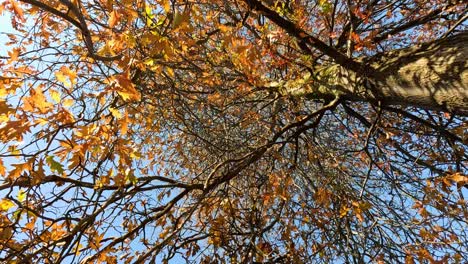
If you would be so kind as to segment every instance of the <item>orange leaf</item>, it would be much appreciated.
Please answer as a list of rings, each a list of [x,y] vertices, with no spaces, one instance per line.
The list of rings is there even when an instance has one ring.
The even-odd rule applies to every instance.
[[[115,26],[118,20],[118,15],[116,11],[114,9],[110,14],[108,22],[109,27],[112,28]]]
[[[10,51],[8,51],[8,54],[10,58],[9,59],[7,63],[11,63],[15,61],[17,61],[18,58],[20,54],[21,50],[20,48],[14,48]]]
[[[29,163],[27,162],[25,163],[17,164],[13,164],[11,165],[15,168],[14,169],[10,171],[9,178],[14,180],[21,176],[21,174],[23,171],[27,171],[31,169],[31,167]]]
[[[165,0],[163,4],[164,11],[167,13],[168,13],[170,12],[171,4],[169,0]]]
[[[1,158],[0,161],[0,176],[5,176],[6,172],[6,169],[2,160]]]
[[[458,187],[468,184],[468,176],[460,174],[459,172],[456,173],[451,175],[446,178],[448,178],[457,184]]]
[[[35,89],[37,90],[31,89],[30,94],[30,96],[24,99],[24,110],[28,111],[32,111],[37,108],[41,113],[46,113],[52,105],[51,103],[47,101],[47,99],[40,88]]]
[[[135,100],[140,100],[140,93],[136,90],[135,86],[129,78],[129,74],[127,71],[126,73],[118,75],[115,78],[117,82],[116,83],[117,93],[121,96],[124,101]]]
[[[15,13],[19,18],[23,23],[25,20],[24,16],[23,11],[19,6],[17,2],[14,0],[10,0],[10,3],[12,8]]]

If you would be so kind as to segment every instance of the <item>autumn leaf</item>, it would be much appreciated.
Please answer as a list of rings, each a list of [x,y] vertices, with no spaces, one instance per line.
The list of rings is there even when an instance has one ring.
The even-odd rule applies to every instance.
[[[51,109],[52,105],[47,99],[45,95],[44,95],[41,87],[37,87],[36,89],[31,89],[30,92],[30,96],[25,98],[24,99],[24,109],[28,111],[32,111],[39,110],[40,113],[46,113]]]
[[[8,54],[10,58],[9,57],[8,63],[12,63],[18,60],[21,50],[21,48],[14,48],[10,51],[8,51]],[[15,0],[11,0],[13,1]]]
[[[468,184],[468,176],[462,174],[457,172],[451,175],[445,177],[451,180],[456,183],[458,187]]]
[[[371,207],[371,205],[367,202],[359,202],[355,201],[353,202],[352,203],[353,209],[356,215],[356,216],[360,222],[364,222],[364,213],[366,213]]]
[[[18,201],[23,202],[25,200],[26,196],[26,192],[22,189],[21,188],[18,192],[17,199],[18,197]]]
[[[11,170],[8,176],[9,178],[13,180],[16,179],[21,176],[21,174],[25,171],[29,171],[31,168],[31,166],[29,162],[24,162],[26,163],[12,164],[13,168],[13,170]]]
[[[127,111],[125,114],[123,118],[119,120],[120,129],[120,133],[123,135],[126,135],[128,131],[128,127],[130,123],[130,122]]]
[[[5,101],[4,100],[0,100],[0,115],[4,115],[6,116],[10,113],[14,111],[14,109]]]
[[[71,99],[72,98],[68,98],[64,100],[63,99],[62,103],[64,107],[70,107],[74,105],[75,104],[75,100]]]
[[[148,6],[145,7],[145,11],[146,25],[150,28],[152,28],[154,25],[154,23],[152,19],[155,17],[153,16],[151,8]]]
[[[117,12],[115,11],[117,10],[114,10],[110,13],[109,18],[108,24],[110,28],[112,28],[117,24],[119,17]]]
[[[9,0],[10,4],[16,15],[22,22],[25,22],[24,14],[22,9],[19,5],[15,0]]]
[[[340,217],[345,217],[351,209],[352,208],[350,208],[345,205],[343,205],[340,209]]]
[[[188,11],[182,12],[184,13],[178,12],[176,11],[173,19],[172,24],[173,29],[177,29],[179,28],[189,21],[190,17],[190,12]]]
[[[321,7],[322,11],[322,12],[327,13],[331,11],[332,9],[332,4],[328,1],[330,0],[319,0],[319,6]]]
[[[171,5],[171,1],[169,0],[163,0],[163,8],[166,13],[169,13],[170,11]]]
[[[117,91],[117,92],[122,98],[122,99],[126,101],[135,100],[137,101],[140,100],[140,93],[136,90],[135,86],[129,78],[128,76],[129,74],[127,71],[126,73],[115,76],[115,78],[116,82],[114,87]]]
[[[7,262],[95,263],[172,262],[228,263],[259,262],[306,263],[419,262],[462,262],[468,239],[459,232],[466,229],[466,196],[460,186],[467,186],[466,139],[468,108],[463,63],[468,55],[463,21],[466,7],[464,1],[422,0],[366,1],[328,0],[293,1],[241,0],[237,1],[113,0],[25,1],[5,0],[0,9],[8,17],[3,36],[5,49],[0,58],[0,190],[0,258]]]
[[[71,87],[71,83],[68,81],[66,75],[61,71],[56,72],[55,74],[57,81],[58,81],[62,83],[67,87]]]
[[[119,110],[111,107],[109,109],[110,113],[111,111],[112,116],[113,116],[118,119],[119,119],[123,116],[122,115]]]
[[[3,211],[7,211],[11,208],[15,206],[15,204],[11,201],[9,199],[3,198],[4,199],[0,200],[0,210]]]
[[[6,169],[3,162],[2,158],[0,158],[0,176],[1,176],[5,177],[6,175]]]
[[[59,92],[53,89],[51,89],[48,91],[52,99],[57,103],[59,103],[61,101],[61,97]]]
[[[55,72],[55,74],[57,81],[62,82],[65,87],[70,88],[71,88],[73,84],[75,84],[77,76],[76,72],[72,70],[68,67],[66,66],[62,66],[59,71]]]

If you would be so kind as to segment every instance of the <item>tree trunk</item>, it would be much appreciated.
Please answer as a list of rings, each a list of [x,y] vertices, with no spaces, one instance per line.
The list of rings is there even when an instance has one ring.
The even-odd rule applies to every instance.
[[[270,87],[277,87],[282,94],[315,98],[330,99],[339,96],[345,100],[354,101],[361,101],[380,102],[385,105],[396,105],[411,106],[431,110],[444,110],[468,116],[468,33],[463,33],[458,35],[435,42],[376,55],[364,61],[366,65],[371,65],[368,75],[362,76],[339,65],[333,65],[320,69],[314,78],[308,75],[301,80],[290,81],[280,84],[276,83],[270,84]]]

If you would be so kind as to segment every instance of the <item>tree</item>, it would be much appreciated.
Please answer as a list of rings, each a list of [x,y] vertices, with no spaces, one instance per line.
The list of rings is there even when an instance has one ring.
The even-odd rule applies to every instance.
[[[468,99],[466,5],[463,1],[419,0],[298,0],[292,1],[228,0],[194,1],[164,0],[74,1],[7,0],[1,4],[0,11],[9,13],[16,34],[8,34],[8,52],[0,61],[0,141],[0,174],[4,175],[0,187],[0,260],[7,263],[149,263],[187,260],[204,263],[269,263],[468,262],[467,188]]]

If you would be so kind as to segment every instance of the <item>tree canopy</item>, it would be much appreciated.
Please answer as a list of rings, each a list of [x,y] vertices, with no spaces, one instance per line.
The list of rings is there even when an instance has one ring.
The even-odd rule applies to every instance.
[[[0,60],[0,259],[1,263],[228,263],[468,263],[468,208],[466,199],[468,180],[468,59],[467,4],[462,1],[432,0],[83,0],[7,0],[0,3],[0,13],[9,14],[15,33],[2,33],[7,47]]]

